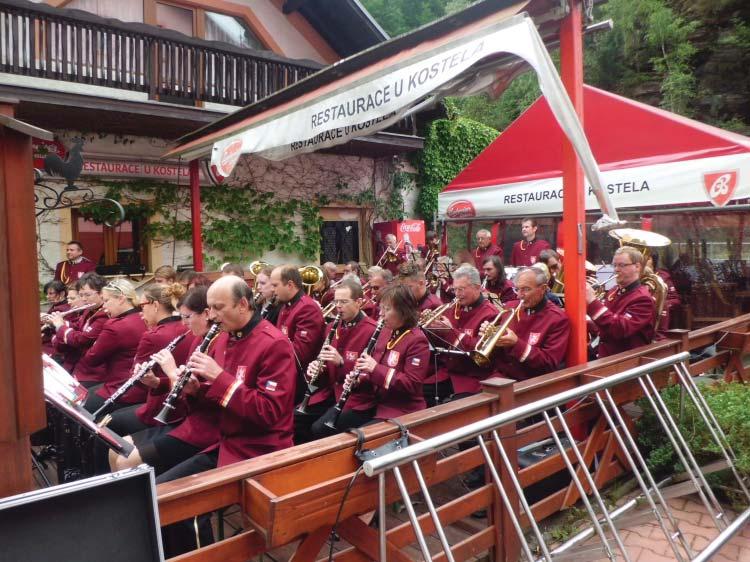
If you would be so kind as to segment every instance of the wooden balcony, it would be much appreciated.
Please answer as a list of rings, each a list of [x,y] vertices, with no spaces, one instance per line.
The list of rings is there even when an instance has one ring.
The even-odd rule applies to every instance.
[[[101,18],[78,10],[61,10],[38,4],[12,1],[0,4],[0,72],[146,93],[152,99],[193,105],[197,102],[211,102],[237,106],[248,105],[316,72],[323,66],[313,61],[293,61],[265,51],[251,51],[226,44],[192,38],[179,33],[146,25]]]

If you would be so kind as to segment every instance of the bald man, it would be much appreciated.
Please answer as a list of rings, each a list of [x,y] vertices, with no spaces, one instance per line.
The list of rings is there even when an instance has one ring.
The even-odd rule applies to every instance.
[[[296,371],[294,356],[291,343],[280,331],[257,313],[252,292],[243,279],[233,276],[227,276],[214,281],[207,294],[209,320],[219,325],[222,331],[208,353],[193,352],[186,366],[207,388],[200,398],[205,407],[214,407],[218,412],[220,439],[218,443],[161,474],[156,480],[159,484],[292,446],[294,398]],[[195,547],[193,524],[191,520],[170,526],[165,532],[165,544],[168,556],[172,557]],[[210,537],[210,531],[202,521],[201,529]]]

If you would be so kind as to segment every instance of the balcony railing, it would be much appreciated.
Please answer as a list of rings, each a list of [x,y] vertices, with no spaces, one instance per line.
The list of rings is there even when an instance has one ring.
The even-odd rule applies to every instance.
[[[252,52],[220,43],[191,38],[176,32],[154,28],[143,24],[127,24],[75,10],[60,10],[41,5],[13,1],[0,4],[0,72],[148,93],[151,99],[181,103],[201,101],[244,106],[263,98],[317,71],[322,66],[310,61],[289,61],[272,53]]]

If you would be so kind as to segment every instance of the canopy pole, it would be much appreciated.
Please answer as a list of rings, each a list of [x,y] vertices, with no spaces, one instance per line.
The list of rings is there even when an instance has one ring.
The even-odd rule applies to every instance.
[[[571,334],[567,356],[567,367],[578,365],[587,361],[587,339],[585,285],[585,258],[586,236],[584,174],[573,147],[568,138],[564,135],[563,142],[563,222],[562,229],[565,248],[564,264],[565,276],[565,307],[571,322]],[[569,0],[569,15],[562,21],[560,33],[561,78],[579,119],[583,122],[583,60],[582,37],[582,9],[581,0]]]
[[[199,160],[195,159],[190,161],[189,166],[189,173],[191,197],[192,244],[193,252],[193,270],[200,272],[204,271],[202,244],[201,203],[200,192]]]

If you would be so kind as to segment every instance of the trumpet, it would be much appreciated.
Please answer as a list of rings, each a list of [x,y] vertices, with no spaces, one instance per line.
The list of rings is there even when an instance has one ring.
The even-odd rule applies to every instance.
[[[474,350],[469,353],[471,358],[479,367],[487,367],[490,363],[491,356],[500,337],[504,335],[507,331],[511,321],[523,305],[522,299],[516,307],[501,325],[497,328],[496,324],[500,319],[509,309],[501,309],[485,330],[483,335],[477,343]]]
[[[459,298],[454,298],[453,300],[434,309],[430,310],[425,310],[421,315],[418,324],[420,328],[424,329],[426,328],[453,306],[457,304]]]
[[[612,273],[605,281],[599,282],[598,281],[590,283],[590,285],[595,292],[596,297],[597,301],[602,299],[606,293],[606,286],[616,275],[616,273]]]

